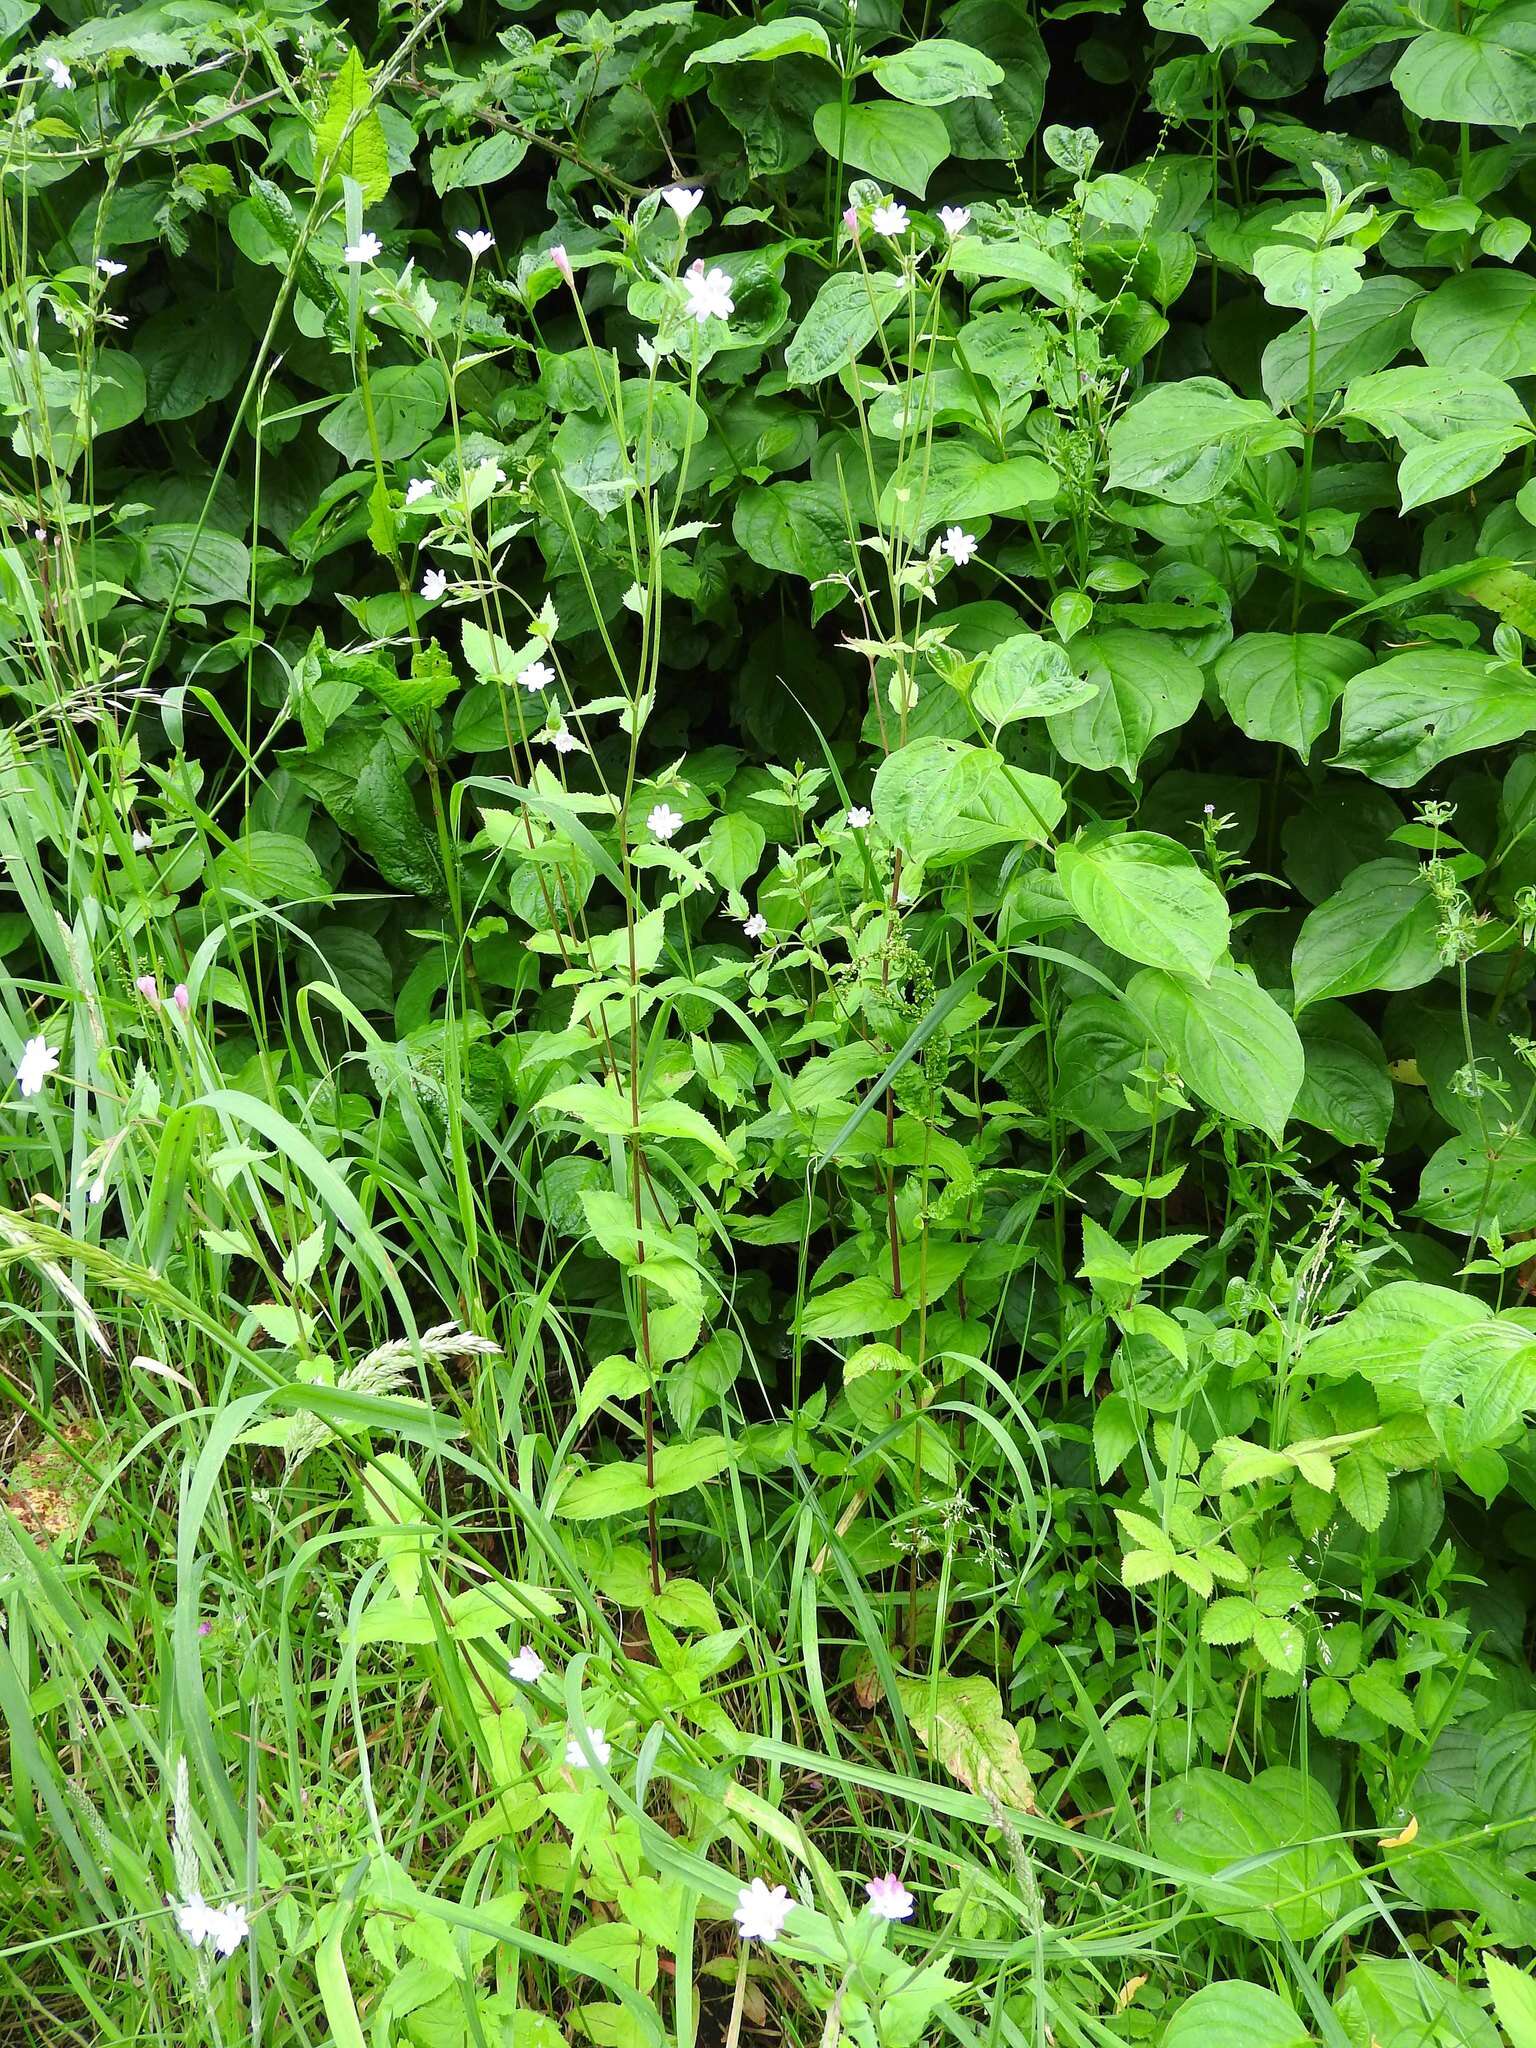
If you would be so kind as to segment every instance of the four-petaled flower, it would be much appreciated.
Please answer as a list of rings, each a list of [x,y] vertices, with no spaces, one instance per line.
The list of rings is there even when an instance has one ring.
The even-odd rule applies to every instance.
[[[154,844],[152,834],[142,829],[134,829],[131,835],[131,846],[134,851],[140,852],[150,850]]]
[[[940,208],[938,217],[947,236],[954,238],[964,231],[970,222],[971,214],[969,208],[945,206]]]
[[[732,1915],[743,1941],[759,1940],[768,1943],[776,1943],[795,1904],[784,1885],[769,1887],[760,1876],[738,1891],[738,1903]]]
[[[730,276],[718,267],[706,271],[703,259],[698,259],[689,269],[684,279],[687,294],[686,315],[702,325],[712,317],[729,320],[734,310]]]
[[[567,284],[572,284],[574,276],[573,266],[565,246],[560,244],[555,244],[550,247],[547,253],[549,260],[555,267]]]
[[[957,566],[965,566],[976,552],[978,544],[975,536],[956,525],[948,529],[939,545],[940,552],[945,555]]]
[[[370,231],[364,231],[357,242],[346,247],[343,252],[344,261],[351,266],[361,266],[374,263],[382,252],[382,241]]]
[[[581,1736],[573,1733],[566,1744],[565,1761],[570,1770],[588,1769],[592,1757],[604,1768],[610,1763],[611,1747],[600,1727],[588,1727],[585,1731],[585,1747]]]
[[[59,1053],[49,1046],[44,1036],[33,1036],[26,1041],[16,1071],[16,1080],[22,1096],[28,1098],[40,1095],[46,1078],[59,1068]]]
[[[672,210],[680,226],[685,224],[691,214],[703,202],[703,190],[675,187],[662,191],[661,200]]]
[[[745,920],[743,925],[744,935],[749,939],[761,939],[767,932],[767,920],[762,913],[754,913]]]
[[[69,90],[73,85],[72,75],[69,68],[62,60],[51,54],[44,57],[43,62],[51,83],[60,90]]]
[[[665,803],[661,803],[652,808],[646,819],[647,828],[659,841],[670,841],[681,828],[684,822],[682,815]]]
[[[161,1000],[157,981],[154,975],[146,974],[136,978],[135,987],[142,998],[154,1008],[159,1008]]]
[[[887,1874],[867,1881],[865,1887],[869,1909],[876,1917],[890,1921],[906,1920],[912,1916],[915,1906],[914,1897],[898,1877],[893,1874]]]
[[[558,754],[567,755],[577,751],[585,751],[580,741],[569,727],[562,725],[551,729],[539,736],[552,744]]]
[[[893,202],[875,207],[871,216],[872,225],[877,233],[893,239],[906,233],[909,225],[907,209],[903,203]]]
[[[464,246],[472,261],[476,261],[494,246],[494,237],[488,230],[461,230],[457,231],[456,238]]]
[[[408,479],[405,496],[406,507],[412,506],[424,498],[432,495],[435,487],[431,479],[421,478]]]
[[[128,266],[106,257],[99,257],[96,263],[96,267],[99,273],[109,280],[125,274]]]
[[[547,687],[556,680],[555,671],[550,665],[537,659],[525,667],[518,673],[517,680],[520,686],[531,693],[536,692]]]
[[[524,1684],[535,1684],[544,1675],[546,1668],[545,1662],[531,1645],[524,1645],[508,1660],[508,1676],[515,1681]]]
[[[855,806],[849,809],[846,815],[846,821],[849,827],[856,830],[867,828],[871,821],[871,812],[867,807]]]
[[[437,568],[429,568],[424,575],[421,590],[422,597],[429,602],[434,602],[443,597],[447,587],[446,574]]]

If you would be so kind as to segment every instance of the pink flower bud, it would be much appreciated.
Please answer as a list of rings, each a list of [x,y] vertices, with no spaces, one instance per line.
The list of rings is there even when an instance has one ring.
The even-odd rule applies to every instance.
[[[173,990],[173,1002],[180,1013],[184,1015],[189,1013],[191,1005],[191,1000],[189,988],[185,983],[178,983]]]
[[[573,284],[574,276],[572,264],[564,245],[557,244],[551,246],[548,251],[548,257],[567,284]]]
[[[843,220],[848,233],[856,243],[860,238],[858,209],[850,204],[844,211]]]
[[[135,985],[138,992],[152,1007],[158,1008],[161,1000],[156,978],[149,973],[137,978]]]

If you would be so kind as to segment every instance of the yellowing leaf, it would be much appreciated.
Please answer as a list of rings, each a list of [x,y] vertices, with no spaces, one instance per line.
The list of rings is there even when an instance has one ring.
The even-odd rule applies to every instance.
[[[1029,1813],[1036,1811],[1033,1779],[1024,1763],[1017,1730],[1005,1716],[997,1688],[982,1675],[897,1681],[898,1697],[921,1743],[963,1786],[1001,1804]]]

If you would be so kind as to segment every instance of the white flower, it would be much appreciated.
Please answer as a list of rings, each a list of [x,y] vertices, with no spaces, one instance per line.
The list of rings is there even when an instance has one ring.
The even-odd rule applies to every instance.
[[[421,589],[421,595],[427,602],[434,602],[443,597],[447,587],[447,579],[445,573],[435,568],[429,568],[425,573]]]
[[[245,1907],[236,1903],[224,1908],[211,1910],[210,1940],[219,1957],[228,1957],[249,1935],[249,1923]]]
[[[890,1921],[906,1920],[911,1917],[915,1907],[914,1897],[897,1876],[892,1873],[867,1881],[865,1887],[869,1909],[876,1917]]]
[[[876,232],[891,238],[896,238],[906,233],[909,225],[907,209],[903,203],[894,202],[875,207],[871,215],[871,224]]]
[[[703,202],[703,190],[674,187],[662,192],[661,199],[674,213],[680,226],[686,223],[691,214]]]
[[[135,829],[131,835],[131,845],[133,850],[139,852],[150,850],[154,844],[152,834],[141,829]]]
[[[88,1201],[93,1206],[101,1206],[105,1199],[107,1191],[107,1184],[104,1176],[98,1175],[91,1184],[88,1191]]]
[[[109,280],[125,274],[127,265],[105,257],[97,258],[96,267],[99,273]]]
[[[733,1916],[743,1941],[760,1940],[771,1944],[779,1939],[795,1902],[791,1899],[785,1886],[780,1885],[770,1888],[760,1876],[739,1890],[737,1904]]]
[[[349,265],[360,266],[374,263],[382,252],[382,242],[373,232],[363,232],[356,243],[346,247],[343,252],[344,261]]]
[[[573,1734],[568,1741],[565,1752],[566,1765],[573,1770],[589,1768],[588,1749],[599,1765],[606,1767],[611,1759],[611,1746],[605,1739],[603,1729],[596,1727],[590,1727],[585,1730],[585,1748],[581,1736]]]
[[[871,821],[871,813],[868,808],[861,806],[854,806],[849,809],[846,815],[846,822],[849,827],[856,830],[867,828]]]
[[[455,237],[464,246],[472,261],[477,260],[494,246],[494,237],[490,232],[483,230],[470,231],[460,229]]]
[[[688,295],[685,313],[701,326],[712,317],[728,320],[734,311],[730,276],[721,269],[713,268],[706,273],[703,261],[699,258],[689,269],[683,281]]]
[[[755,940],[762,938],[767,932],[767,920],[762,913],[755,913],[744,921],[743,928],[745,937]]]
[[[537,659],[521,670],[517,677],[518,684],[531,693],[544,689],[556,680],[555,671],[550,665]]]
[[[568,755],[577,751],[585,751],[579,739],[567,726],[562,725],[551,729],[540,735],[540,739],[552,744],[559,755]]]
[[[938,218],[948,237],[953,238],[963,232],[970,222],[971,214],[969,208],[944,206],[940,208]]]
[[[35,1036],[26,1041],[16,1072],[16,1080],[23,1098],[33,1097],[41,1093],[45,1079],[59,1068],[59,1053],[50,1047],[43,1036]]]
[[[405,496],[405,503],[407,507],[414,505],[422,499],[432,495],[435,487],[431,479],[413,478],[408,481]]]
[[[546,1665],[532,1645],[524,1645],[508,1660],[508,1676],[515,1681],[525,1684],[535,1684],[545,1673]]]
[[[975,537],[957,525],[948,529],[939,545],[939,551],[946,556],[957,566],[965,566],[976,552],[978,543]]]
[[[199,1890],[192,1890],[185,1901],[176,1901],[167,1894],[167,1903],[172,1907],[177,1926],[186,1939],[195,1946],[201,1946],[212,1938],[222,1917],[218,1910],[209,1906]]]
[[[57,57],[51,54],[44,57],[43,62],[51,83],[60,90],[69,90],[73,85],[72,75],[67,65]]]
[[[664,802],[652,808],[646,819],[647,827],[656,838],[664,842],[671,840],[682,826],[684,821],[682,816]]]

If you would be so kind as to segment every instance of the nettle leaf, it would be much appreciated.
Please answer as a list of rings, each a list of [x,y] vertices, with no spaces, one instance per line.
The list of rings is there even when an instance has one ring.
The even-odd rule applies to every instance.
[[[1466,33],[1437,30],[1415,38],[1393,68],[1391,81],[1409,110],[1422,119],[1519,128],[1536,120],[1536,7],[1531,0],[1518,0],[1513,4],[1470,19]]]
[[[447,410],[447,391],[441,372],[432,364],[410,364],[372,371],[370,385],[381,460],[393,461],[414,453],[438,428]],[[373,447],[363,395],[360,388],[341,400],[320,422],[320,436],[354,466],[362,466],[372,460]]]
[[[1243,462],[1301,442],[1298,428],[1280,419],[1262,401],[1243,398],[1213,378],[1198,377],[1146,388],[1109,429],[1109,488],[1142,492],[1176,504],[1202,504],[1222,494]]]
[[[843,272],[826,279],[786,351],[785,366],[791,385],[811,385],[852,364],[905,297],[900,281],[886,273],[864,274]]]
[[[1034,845],[1049,836],[1062,817],[1066,802],[1059,785],[1050,778],[1013,767],[992,750],[935,737],[920,738],[886,757],[874,778],[873,809],[883,831],[914,860],[937,867],[963,861],[996,845]]]
[[[1436,648],[1404,652],[1354,677],[1344,691],[1338,766],[1357,770],[1389,788],[1411,787],[1444,760],[1460,754],[1498,746],[1536,729],[1536,690],[1521,672],[1472,649]]]
[[[1372,1028],[1341,1003],[1318,1001],[1296,1019],[1305,1057],[1304,1080],[1292,1112],[1298,1120],[1327,1132],[1346,1144],[1382,1149],[1394,1110],[1394,1093],[1385,1053]]]
[[[1326,634],[1249,633],[1240,636],[1218,656],[1213,673],[1222,699],[1235,722],[1248,737],[1291,747],[1305,762],[1314,743],[1331,722],[1334,708],[1351,678],[1372,663],[1370,653],[1357,643]]]
[[[1359,292],[1363,282],[1359,274],[1364,262],[1364,252],[1352,246],[1337,244],[1318,249],[1276,243],[1259,251],[1254,258],[1254,271],[1270,304],[1303,310],[1313,322],[1318,322],[1336,306]]]
[[[597,1520],[642,1510],[654,1503],[706,1484],[739,1460],[738,1448],[721,1435],[706,1435],[681,1444],[657,1446],[654,1453],[654,1486],[648,1485],[645,1461],[607,1464],[579,1474],[567,1482],[553,1506],[553,1513],[564,1520]]]
[[[1367,863],[1351,872],[1340,889],[1307,916],[1297,940],[1291,964],[1298,1011],[1314,1001],[1377,989],[1412,989],[1434,978],[1441,968],[1437,929],[1437,909],[1421,870],[1411,861],[1386,859]]]
[[[1132,832],[1060,846],[1056,869],[1075,912],[1104,943],[1131,960],[1162,966],[1206,982],[1228,948],[1231,923],[1223,894],[1183,845],[1154,833]]]
[[[963,1786],[1005,1807],[1032,1814],[1036,1809],[1033,1779],[1024,1762],[1018,1731],[1006,1717],[999,1692],[990,1679],[978,1674],[961,1677],[945,1675],[895,1679],[898,1698],[919,1741]]]
[[[1201,1768],[1154,1788],[1148,1807],[1149,1834],[1154,1853],[1182,1874],[1191,1893],[1214,1917],[1264,1943],[1283,1932],[1296,1942],[1316,1939],[1364,1896],[1349,1846],[1337,1839],[1344,1831],[1336,1808],[1321,1784],[1301,1771],[1279,1765],[1262,1771],[1248,1784],[1215,1769]]]
[[[1238,1124],[1261,1129],[1278,1145],[1304,1077],[1304,1054],[1296,1026],[1284,1009],[1252,980],[1233,967],[1217,967],[1206,984],[1161,970],[1145,970],[1132,979],[1124,999],[1190,1091],[1209,1107]]]
[[[1048,721],[1051,740],[1066,759],[1091,770],[1117,770],[1130,779],[1153,739],[1186,723],[1201,702],[1203,683],[1200,668],[1163,635],[1117,627],[1075,637],[1068,652],[1086,680],[1096,686],[1094,696]]]
[[[982,720],[996,729],[1029,717],[1047,717],[1067,711],[1097,695],[1094,684],[1076,674],[1065,649],[1035,633],[1020,633],[1000,642],[985,655],[970,692],[971,707]]]
[[[325,109],[315,131],[314,152],[317,179],[324,181],[350,179],[359,186],[366,204],[376,203],[388,193],[390,178],[388,145],[380,117],[372,103],[373,95],[370,77],[355,49],[350,51],[331,83]]]
[[[906,49],[876,59],[870,69],[883,89],[899,100],[923,106],[938,106],[960,99],[989,97],[991,89],[1005,81],[1003,67],[965,43],[935,37],[912,45]]]
[[[1260,1984],[1233,1980],[1211,1984],[1182,2002],[1169,2020],[1161,2038],[1161,2048],[1210,2048],[1213,2041],[1223,2048],[1306,2048],[1312,2037],[1289,2003]]]
[[[1035,456],[1023,454],[998,460],[970,441],[945,440],[912,454],[901,466],[883,491],[878,508],[882,523],[921,542],[934,528],[1033,508],[1044,514],[1055,499],[1058,481],[1049,464]]]
[[[1486,1320],[1488,1311],[1480,1302],[1454,1290],[1416,1281],[1388,1282],[1352,1310],[1311,1337],[1302,1353],[1301,1368],[1308,1376],[1343,1379],[1356,1372],[1374,1385],[1417,1389],[1420,1361],[1431,1345],[1442,1333]]]
[[[1412,340],[1426,362],[1452,369],[1472,369],[1500,378],[1520,377],[1536,372],[1536,277],[1502,265],[1473,268],[1449,279],[1418,303],[1413,315]]]
[[[864,172],[884,185],[924,198],[929,179],[949,153],[948,132],[941,116],[928,107],[887,102],[864,103],[847,107],[833,100],[817,109],[813,124],[816,140],[831,160]]]
[[[698,65],[728,65],[769,62],[783,57],[800,54],[831,60],[831,49],[826,30],[819,21],[809,17],[787,16],[778,20],[758,23],[741,34],[718,41],[691,52],[684,68],[691,69]]]

